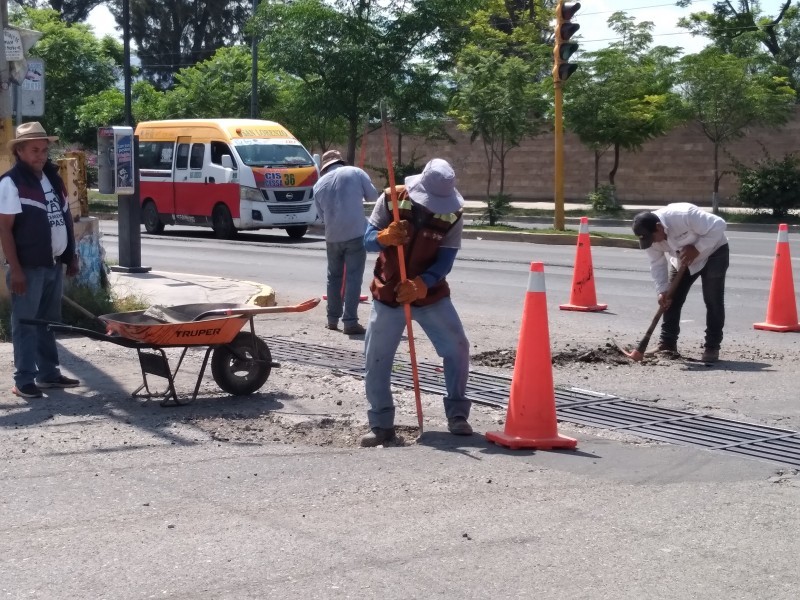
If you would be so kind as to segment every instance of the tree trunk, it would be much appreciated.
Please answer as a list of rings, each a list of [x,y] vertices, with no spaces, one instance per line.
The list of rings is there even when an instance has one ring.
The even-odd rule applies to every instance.
[[[601,155],[598,148],[595,149],[594,182],[594,191],[597,192],[599,188],[599,175],[600,161]]]
[[[615,186],[615,176],[617,172],[619,164],[620,152],[620,145],[615,143],[614,148],[614,162],[612,170],[609,173],[609,181],[610,185]]]
[[[498,157],[500,164],[500,177],[499,194],[501,197],[504,193],[505,169],[505,159],[504,138],[505,137],[501,136],[501,143],[500,152]]]
[[[403,136],[402,131],[398,130],[397,153],[396,164],[401,165],[402,163],[402,148]]]
[[[719,144],[715,143],[714,148],[714,186],[712,198],[712,210],[713,214],[718,215],[719,213],[719,187],[721,176],[719,173]]]
[[[355,164],[356,147],[358,136],[358,129],[360,121],[357,115],[351,116],[348,120],[349,126],[346,162],[351,165]]]

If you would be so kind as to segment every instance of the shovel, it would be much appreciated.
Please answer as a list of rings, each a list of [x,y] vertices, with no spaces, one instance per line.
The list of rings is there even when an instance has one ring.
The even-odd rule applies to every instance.
[[[666,309],[660,305],[648,329],[636,348],[630,352],[615,342],[619,350],[626,356],[632,360],[638,362],[642,361],[646,349],[653,333],[665,310]],[[670,299],[675,292],[682,278],[687,270],[687,266],[682,265],[671,282],[668,290],[665,295],[665,299]]]

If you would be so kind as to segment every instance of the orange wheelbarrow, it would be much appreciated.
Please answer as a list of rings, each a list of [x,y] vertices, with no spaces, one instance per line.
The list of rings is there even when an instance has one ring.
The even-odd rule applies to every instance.
[[[143,382],[133,393],[134,397],[161,397],[162,406],[188,404],[195,400],[210,357],[212,377],[222,390],[232,395],[242,396],[249,395],[260,389],[268,379],[272,368],[280,365],[273,362],[267,343],[255,334],[254,319],[255,315],[289,312],[304,312],[317,306],[321,299],[314,298],[293,306],[256,307],[231,304],[194,304],[166,307],[152,307],[144,311],[135,311],[103,315],[97,318],[108,328],[106,334],[91,330],[52,322],[30,319],[22,322],[44,326],[53,331],[83,335],[90,338],[136,349],[141,369]],[[175,387],[175,380],[189,347],[207,346],[191,399],[178,397]],[[167,390],[162,393],[151,393],[147,374],[167,379]],[[175,370],[171,369],[165,348],[183,348]],[[249,332],[240,331],[248,321],[251,327]]]

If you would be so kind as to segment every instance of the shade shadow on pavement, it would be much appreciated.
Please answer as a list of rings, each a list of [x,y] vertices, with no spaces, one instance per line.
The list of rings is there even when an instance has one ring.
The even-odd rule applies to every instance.
[[[531,449],[523,449],[513,450],[493,443],[487,440],[484,435],[476,433],[471,436],[455,436],[446,432],[430,431],[423,433],[417,441],[418,445],[426,446],[441,451],[462,454],[477,460],[482,460],[479,456],[474,455],[470,450],[477,450],[480,454],[493,455],[503,455],[517,457],[530,457],[535,456],[537,450]],[[545,451],[583,458],[598,459],[602,457],[595,454],[578,450],[554,449]]]
[[[166,422],[183,421],[219,417],[231,420],[255,418],[284,408],[286,402],[296,399],[291,395],[279,390],[264,390],[245,397],[230,396],[220,390],[214,392],[202,387],[195,401],[187,405],[161,407],[160,398],[133,397],[132,393],[141,381],[141,374],[135,352],[130,355],[131,366],[125,372],[137,374],[139,380],[130,387],[130,377],[122,381],[115,380],[111,370],[105,371],[88,359],[78,356],[62,344],[58,344],[62,364],[82,381],[82,387],[93,391],[96,395],[86,396],[81,388],[47,389],[43,398],[25,399],[25,405],[6,403],[0,407],[13,412],[0,415],[0,427],[9,429],[44,426],[58,416],[72,419],[65,426],[75,424],[75,419],[86,419],[85,423],[108,421],[114,429],[131,428],[174,445],[191,446],[204,442],[177,435],[165,426]],[[151,390],[158,391],[166,388],[166,380],[149,375]],[[116,449],[130,449],[137,446],[128,444],[123,446],[107,445],[101,448],[92,448],[85,451],[107,452]],[[179,382],[176,386],[179,397],[188,397],[194,389],[182,389]],[[106,433],[103,441],[109,440]]]

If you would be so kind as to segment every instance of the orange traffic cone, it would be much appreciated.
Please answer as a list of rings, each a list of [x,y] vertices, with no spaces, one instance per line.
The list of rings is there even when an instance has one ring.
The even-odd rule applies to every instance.
[[[798,320],[788,237],[788,224],[780,224],[770,292],[768,303],[766,322],[753,324],[755,329],[781,332],[800,331]]]
[[[558,435],[549,335],[543,263],[531,263],[527,294],[525,300],[506,420],[504,432],[486,432],[486,438],[495,443],[512,449],[527,448],[549,449],[556,448],[576,449],[577,440]]]
[[[560,310],[565,310],[589,312],[595,312],[607,309],[607,304],[597,304],[591,253],[590,240],[587,217],[581,217],[580,228],[577,243],[576,261],[575,262],[571,295],[569,303],[560,305]]]

